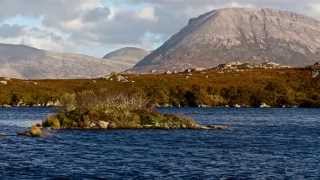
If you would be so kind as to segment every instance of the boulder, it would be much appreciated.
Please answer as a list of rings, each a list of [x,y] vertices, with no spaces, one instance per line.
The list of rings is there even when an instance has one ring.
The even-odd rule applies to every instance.
[[[100,121],[99,120],[98,125],[101,129],[108,129],[110,123],[105,121]]]
[[[24,132],[20,133],[17,134],[20,136],[35,137],[42,137],[44,134],[43,127],[42,129],[41,125],[40,125],[36,124],[38,125],[33,125],[30,129]]]
[[[129,80],[124,76],[120,75],[119,74],[116,78],[118,82],[129,82]]]
[[[241,105],[237,104],[235,104],[234,107],[237,108],[241,108]]]
[[[96,127],[96,123],[92,122],[89,124],[89,128],[95,128]]]
[[[38,126],[33,126],[32,128],[31,126],[30,135],[33,137],[41,137],[43,134],[42,128]]]
[[[9,84],[8,83],[7,81],[0,81],[0,84],[5,85]]]
[[[262,103],[260,106],[260,108],[270,108],[271,106],[265,103]]]
[[[319,76],[320,72],[320,70],[313,70],[312,73],[312,78],[317,78]]]

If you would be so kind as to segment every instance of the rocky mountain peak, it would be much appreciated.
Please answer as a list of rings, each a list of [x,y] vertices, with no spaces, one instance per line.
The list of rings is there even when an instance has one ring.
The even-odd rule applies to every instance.
[[[173,36],[162,46],[146,57],[132,69],[136,72],[149,72],[155,69],[159,71],[174,70],[180,71],[189,68],[209,68],[214,67],[220,64],[236,61],[258,63],[269,61],[284,65],[295,66],[304,66],[312,64],[320,59],[320,22],[312,18],[298,14],[286,11],[267,9],[243,8],[227,8],[212,11],[190,20],[187,26]]]

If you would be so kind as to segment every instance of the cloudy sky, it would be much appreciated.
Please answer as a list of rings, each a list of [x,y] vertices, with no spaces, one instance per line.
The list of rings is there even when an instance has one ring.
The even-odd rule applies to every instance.
[[[320,20],[320,0],[0,0],[0,43],[23,44],[33,46],[39,48],[57,51],[72,52],[87,54],[99,57],[112,50],[126,46],[134,46],[149,49],[153,49],[157,47],[186,24],[189,18],[193,17],[214,9],[226,7],[264,7],[280,9],[292,11],[312,16]]]

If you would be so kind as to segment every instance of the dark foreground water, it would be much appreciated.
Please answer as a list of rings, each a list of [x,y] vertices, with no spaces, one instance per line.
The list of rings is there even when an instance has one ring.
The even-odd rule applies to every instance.
[[[162,109],[163,112],[184,114],[206,124],[224,124],[231,125],[231,129],[224,131],[207,131],[177,130],[173,131],[151,130],[91,131],[66,131],[52,134],[48,137],[36,139],[12,136],[0,138],[0,179],[129,179],[320,179],[320,109],[187,109]],[[17,109],[0,109],[0,133],[4,133],[14,135],[16,131],[20,131],[33,122],[43,119],[47,114],[52,113],[54,109],[21,108]]]

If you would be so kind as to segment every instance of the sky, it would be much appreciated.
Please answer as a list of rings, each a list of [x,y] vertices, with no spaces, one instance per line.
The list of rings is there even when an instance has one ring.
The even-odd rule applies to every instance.
[[[216,9],[230,7],[269,8],[292,11],[310,16],[320,20],[320,0],[0,0],[0,43],[18,44],[22,44],[42,49],[60,52],[69,52],[80,53],[100,57],[113,50],[124,47],[131,46],[152,50],[158,47],[175,33],[185,26],[190,18],[198,16],[206,12]]]

